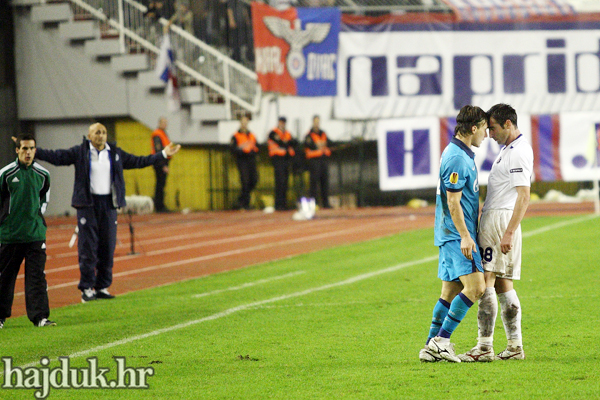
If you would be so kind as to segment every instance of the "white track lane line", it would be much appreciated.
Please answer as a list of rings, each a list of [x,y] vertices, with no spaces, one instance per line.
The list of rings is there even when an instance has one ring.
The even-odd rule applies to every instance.
[[[230,287],[223,289],[215,290],[208,292],[192,295],[193,298],[205,297],[210,295],[217,294],[229,291],[235,291],[265,283],[283,279],[295,276],[306,273],[306,271],[298,271],[294,272],[269,278],[259,280],[245,283],[241,285],[237,286]]]
[[[334,283],[312,288],[305,290],[260,301],[240,305],[209,316],[149,332],[144,334],[133,336],[102,345],[70,354],[69,358],[81,357],[121,345],[133,342],[162,334],[186,328],[197,324],[222,318],[238,312],[280,301],[308,295],[317,292],[354,283],[388,273],[393,272],[409,267],[429,262],[435,261],[439,257],[436,255],[417,260],[400,264],[395,266],[363,274]],[[562,223],[553,224],[543,228],[528,232],[528,237],[572,224],[584,221],[590,219],[597,218],[597,216],[588,216],[574,220],[566,221]],[[21,366],[20,368],[25,368],[38,365],[40,361],[36,361]],[[0,377],[4,374],[4,370],[0,370]],[[58,360],[55,357],[53,361]]]
[[[338,231],[329,232],[298,238],[275,242],[270,242],[260,245],[221,252],[184,260],[180,260],[168,263],[145,267],[113,274],[113,278],[141,273],[199,262],[260,250],[266,249],[282,245],[295,244],[308,241],[317,240],[365,229],[368,225],[380,225],[379,221],[369,224]],[[56,285],[48,286],[47,290],[51,290],[78,285],[80,281],[72,281]],[[24,292],[19,292],[14,295],[16,297],[24,295]]]
[[[271,236],[276,236],[296,232],[298,227],[293,228],[249,234],[239,236],[220,239],[216,239],[208,241],[203,241],[189,245],[168,248],[159,250],[144,252],[142,256],[152,256],[171,253],[194,248],[199,248],[214,245],[225,244],[233,242],[263,238]],[[61,267],[48,269],[45,270],[46,275],[52,273],[78,269],[80,265],[76,264]],[[124,255],[120,256],[114,257],[114,262],[136,258],[140,255]],[[19,274],[17,279],[24,279],[24,274]],[[189,238],[192,236],[182,236],[182,238]],[[77,255],[76,251],[73,255]]]

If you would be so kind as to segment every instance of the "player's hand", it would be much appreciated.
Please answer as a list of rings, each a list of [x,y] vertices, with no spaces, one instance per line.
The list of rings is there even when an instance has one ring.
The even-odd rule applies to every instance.
[[[513,234],[509,232],[505,232],[505,233],[502,238],[500,245],[501,245],[501,250],[503,254],[507,254],[508,252],[512,250],[513,244],[512,246],[513,238]]]
[[[177,144],[176,146],[174,143],[168,143],[170,144],[165,147],[165,152],[169,157],[174,155],[175,154],[180,150],[181,146],[182,145]]]
[[[11,138],[16,145],[17,143],[17,137],[12,136]]]
[[[472,254],[473,252],[477,252],[477,248],[473,239],[470,236],[465,238],[461,239],[461,251],[464,256],[469,260],[473,260],[473,256]]]

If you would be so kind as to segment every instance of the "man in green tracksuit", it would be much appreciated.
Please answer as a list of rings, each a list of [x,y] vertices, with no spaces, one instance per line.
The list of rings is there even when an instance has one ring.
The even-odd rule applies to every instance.
[[[48,202],[50,185],[50,176],[48,171],[34,161],[36,149],[36,143],[33,135],[20,135],[16,142],[18,159],[0,170],[0,328],[3,328],[6,318],[10,317],[14,296],[15,284],[22,261],[25,260],[25,299],[28,318],[38,327],[57,325],[49,319],[49,306],[46,280],[44,271],[46,259],[46,225],[43,216]]]

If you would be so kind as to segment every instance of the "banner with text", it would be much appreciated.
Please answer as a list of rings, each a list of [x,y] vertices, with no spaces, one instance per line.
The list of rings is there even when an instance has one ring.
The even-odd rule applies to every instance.
[[[289,8],[284,11],[279,11],[262,3],[252,2],[252,8],[256,69],[259,82],[263,91],[273,92],[301,96],[335,96],[337,88],[336,78],[337,74],[337,59],[341,14],[339,8]]]
[[[600,168],[598,159],[600,155],[600,114],[592,112],[579,112],[556,115],[520,115],[518,121],[519,130],[532,146],[534,154],[534,175],[532,179],[536,181],[581,181],[600,180]],[[399,190],[437,187],[440,156],[452,137],[456,123],[455,118],[443,118],[428,117],[420,118],[384,119],[377,123],[379,173],[381,190]],[[489,174],[501,147],[494,140],[486,138],[479,148],[474,148],[476,165],[479,170],[479,185],[487,185]]]
[[[509,103],[521,114],[552,114],[600,109],[600,17],[594,16],[564,18],[553,21],[511,23],[491,22],[487,23],[425,22],[393,22],[376,25],[349,23],[345,17],[340,38],[338,65],[338,87],[334,110],[335,117],[341,119],[366,119],[455,115],[463,105],[474,104],[486,109],[497,103]]]

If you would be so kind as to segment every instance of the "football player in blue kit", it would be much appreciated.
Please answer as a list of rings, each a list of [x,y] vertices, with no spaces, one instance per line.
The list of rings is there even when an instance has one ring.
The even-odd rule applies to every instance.
[[[438,276],[442,281],[441,295],[433,310],[433,318],[426,344],[419,354],[419,359],[423,362],[435,362],[444,359],[451,362],[462,362],[455,353],[450,337],[469,309],[485,292],[485,283],[481,261],[481,255],[478,251],[477,238],[477,230],[479,210],[479,195],[478,174],[471,146],[479,147],[487,135],[487,117],[485,111],[478,107],[468,105],[461,108],[458,115],[454,135],[441,157],[436,203],[434,242],[439,248]]]

